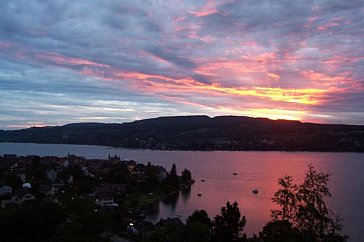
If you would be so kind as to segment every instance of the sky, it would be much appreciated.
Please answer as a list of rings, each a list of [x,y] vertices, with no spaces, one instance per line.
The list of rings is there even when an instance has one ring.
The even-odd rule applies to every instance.
[[[162,116],[189,115],[234,115],[299,120],[307,122],[364,124],[364,0],[185,0],[97,0],[53,1],[39,0],[0,0],[0,129],[17,129],[35,126],[56,125],[79,122],[94,122],[119,123]]]

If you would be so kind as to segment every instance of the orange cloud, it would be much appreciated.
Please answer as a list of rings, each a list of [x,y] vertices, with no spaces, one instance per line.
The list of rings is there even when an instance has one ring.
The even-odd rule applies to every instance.
[[[271,88],[263,87],[241,88],[228,88],[212,86],[208,86],[207,89],[224,92],[224,93],[242,96],[253,96],[257,97],[270,99],[274,101],[278,101],[285,102],[302,104],[311,105],[318,104],[320,100],[320,96],[326,93],[327,91],[319,89],[293,89]]]
[[[220,111],[224,113],[237,115],[241,115],[253,117],[270,117],[268,118],[277,120],[279,119],[292,120],[302,120],[306,114],[306,111],[293,110],[281,109],[268,109],[264,108],[244,109],[240,109],[242,110],[223,107],[218,109]]]
[[[84,69],[82,73],[99,77],[108,80],[129,80],[130,87],[133,88],[150,93],[159,93],[163,92],[178,93],[202,93],[212,95],[232,95],[238,97],[249,96],[263,98],[275,101],[310,105],[314,105],[320,103],[320,97],[330,90],[316,89],[292,89],[263,87],[224,87],[218,84],[213,84],[211,85],[198,82],[191,78],[180,78],[180,79],[168,77],[161,75],[113,70],[105,76],[105,72],[91,69]],[[138,80],[143,82],[138,82],[134,80]]]
[[[280,79],[280,75],[275,73],[268,72],[267,75],[268,76],[273,79],[277,79],[276,80]]]
[[[327,83],[328,84],[337,85],[341,83],[348,83],[348,81],[352,81],[352,79],[348,77],[344,76],[346,75],[350,75],[350,73],[343,73],[339,76],[332,76],[322,73],[311,70],[309,71],[304,71],[302,72],[303,76],[309,79],[310,80],[318,82],[323,84]]]

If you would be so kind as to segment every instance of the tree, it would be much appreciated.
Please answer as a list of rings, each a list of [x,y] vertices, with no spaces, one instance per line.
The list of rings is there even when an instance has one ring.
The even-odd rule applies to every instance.
[[[66,222],[61,225],[57,230],[50,241],[91,241],[89,242],[98,241],[105,241],[101,237],[102,232],[106,232],[110,227],[110,222],[104,215],[104,214],[95,203],[92,199],[77,197],[68,197],[62,201],[62,206],[67,215]]]
[[[5,184],[11,186],[14,191],[18,189],[18,188],[22,186],[22,181],[16,174],[12,173],[4,177],[4,180]]]
[[[252,241],[267,242],[299,242],[304,241],[299,232],[298,229],[293,227],[291,223],[286,220],[275,220],[277,221],[268,222],[263,228],[262,232],[259,233],[259,237],[258,239]]]
[[[17,207],[0,210],[0,241],[12,241],[16,242],[24,241],[28,242],[39,241],[49,241],[49,239],[66,220],[67,213],[57,204],[53,203],[33,202],[35,203],[25,204]]]
[[[168,193],[172,191],[175,191],[179,186],[179,178],[177,174],[177,169],[175,164],[173,164],[168,176],[166,180],[165,178],[164,184],[164,188],[162,189]]]
[[[209,242],[211,239],[211,235],[210,230],[208,226],[202,223],[198,222],[189,222],[191,223],[187,223],[185,227],[186,241],[191,242]]]
[[[181,176],[181,180],[185,182],[190,182],[192,180],[192,176],[190,171],[188,169],[184,169],[182,172]]]
[[[272,197],[272,201],[278,205],[281,209],[277,209],[272,211],[272,217],[276,220],[281,220],[285,221],[292,222],[296,219],[297,207],[297,194],[296,194],[298,189],[297,185],[293,184],[293,178],[290,176],[284,176],[283,178],[279,178],[278,183],[282,188],[275,193],[273,199]]]
[[[186,231],[186,241],[193,242],[209,242],[211,239],[211,234],[212,222],[207,213],[205,210],[196,210],[192,215],[187,218],[185,229]]]
[[[242,238],[242,234],[243,229],[246,224],[246,220],[245,216],[241,217],[240,211],[238,207],[238,203],[236,201],[231,205],[229,201],[226,203],[226,207],[221,207],[221,215],[217,215],[214,219],[214,223],[213,234],[214,241],[220,242],[231,241],[241,241],[245,234],[244,234]]]
[[[186,224],[191,223],[197,222],[203,224],[204,224],[210,228],[212,227],[212,222],[210,218],[208,217],[208,213],[204,210],[196,210],[192,215],[188,217],[186,221],[188,223]]]
[[[177,178],[177,171],[175,163],[173,163],[171,170],[169,174],[170,177],[173,178]]]
[[[169,223],[167,224],[162,226],[158,226],[153,230],[147,233],[146,241],[149,242],[183,242],[184,240],[184,235],[183,226],[181,226],[175,223]]]
[[[340,218],[333,213],[326,205],[325,198],[331,196],[327,183],[328,183],[330,174],[315,171],[313,166],[309,165],[308,170],[305,175],[303,183],[299,185],[293,184],[293,179],[289,175],[279,179],[279,183],[283,188],[277,191],[272,199],[278,206],[279,208],[272,211],[272,216],[274,221],[286,221],[292,224],[300,233],[305,240],[303,241],[346,241],[347,237],[340,234],[342,227]]]

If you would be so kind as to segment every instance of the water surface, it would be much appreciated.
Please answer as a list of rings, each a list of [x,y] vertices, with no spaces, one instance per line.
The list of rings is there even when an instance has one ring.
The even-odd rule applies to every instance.
[[[186,168],[190,170],[196,181],[189,192],[181,193],[179,197],[167,202],[162,202],[158,205],[159,213],[146,217],[153,222],[159,221],[161,217],[173,217],[179,214],[184,221],[195,209],[205,209],[212,218],[219,213],[221,207],[225,205],[226,201],[237,201],[242,213],[248,220],[245,230],[248,234],[257,233],[270,218],[270,210],[275,208],[270,199],[278,188],[277,179],[282,176],[288,174],[294,176],[297,182],[301,182],[307,169],[308,164],[312,164],[319,171],[328,172],[332,174],[329,185],[333,196],[328,202],[330,207],[336,212],[340,214],[344,220],[344,230],[350,237],[350,242],[360,242],[364,236],[364,231],[361,226],[364,219],[364,154],[354,153],[285,152],[238,152],[210,151],[206,152],[180,151],[163,151],[120,149],[98,146],[69,145],[0,143],[0,155],[7,153],[14,153],[20,155],[27,155],[31,154],[43,156],[47,155],[64,156],[69,153],[90,158],[99,158],[104,159],[111,155],[120,155],[122,159],[133,159],[143,163],[151,162],[166,167],[168,171],[175,162],[179,172]],[[252,189],[259,189],[259,195],[252,194]],[[207,180],[203,183],[201,179]],[[200,193],[201,197],[196,195]]]

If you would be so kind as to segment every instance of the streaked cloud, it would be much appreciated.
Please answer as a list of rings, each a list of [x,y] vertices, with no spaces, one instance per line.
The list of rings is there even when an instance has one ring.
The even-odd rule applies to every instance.
[[[0,1],[0,129],[62,124],[73,122],[121,122],[167,115],[197,114],[218,115],[246,115],[260,117],[281,118],[319,122],[363,124],[364,116],[364,4],[361,0],[345,1],[334,0],[282,1],[193,0],[181,1],[177,0],[167,1],[152,0],[140,1],[91,1],[83,0],[71,2],[61,0],[51,1]]]

